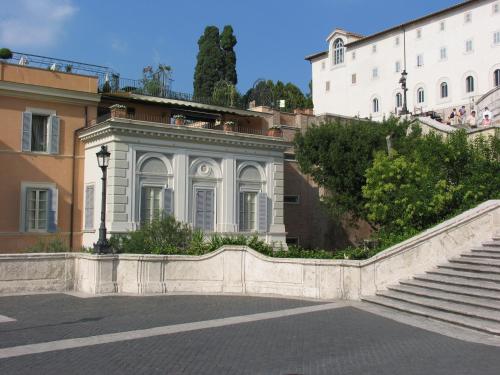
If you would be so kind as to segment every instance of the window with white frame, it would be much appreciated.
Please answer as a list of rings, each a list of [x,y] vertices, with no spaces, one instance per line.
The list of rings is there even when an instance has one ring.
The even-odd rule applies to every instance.
[[[373,45],[372,46],[372,53],[376,53],[377,51],[377,45],[375,44]]]
[[[378,78],[378,68],[373,68],[372,71],[372,78],[374,79]]]
[[[440,27],[440,31],[444,31],[445,29],[445,23],[446,22],[442,21],[440,23],[439,29]]]
[[[395,46],[399,46],[400,42],[400,38],[401,37],[397,36],[395,38]]]
[[[493,38],[493,43],[496,45],[500,45],[500,31],[496,31],[495,33],[494,31]]]
[[[440,60],[446,60],[447,58],[447,51],[446,47],[441,47],[440,52]]]
[[[21,231],[32,232],[55,232],[57,229],[57,217],[58,195],[58,191],[55,185],[51,183],[23,183],[21,185]]]
[[[94,205],[95,199],[94,195],[95,189],[94,183],[90,185],[86,185],[85,190],[85,204],[84,229],[89,230],[94,229]]]
[[[474,92],[475,89],[474,84],[474,77],[472,76],[467,76],[466,79],[466,93],[470,93]]]
[[[194,225],[195,229],[199,229],[203,231],[207,231],[209,232],[214,231],[215,203],[215,189],[211,188],[205,188],[201,187],[195,189],[195,216]]]
[[[267,220],[268,212],[268,201],[266,193],[263,192],[265,177],[264,179],[262,168],[255,163],[243,163],[238,169],[238,188],[239,194],[238,217],[239,231],[246,232],[252,231],[267,232],[268,228]]]
[[[464,22],[466,23],[470,23],[472,20],[472,14],[469,12],[465,14],[464,18]]]
[[[373,100],[372,98],[372,109],[373,113],[378,113],[379,111],[379,102],[378,98],[374,98]]]
[[[418,88],[417,93],[417,101],[420,105],[421,104],[425,102],[425,93],[423,88]]]
[[[242,191],[240,194],[240,213],[239,222],[240,230],[245,232],[250,231],[255,231],[257,228],[257,211],[256,207],[257,203],[257,192]]]
[[[424,65],[424,61],[423,56],[424,55],[421,54],[417,55],[417,67],[422,67]]]
[[[447,82],[442,82],[440,85],[440,97],[443,99],[448,97],[448,86]]]
[[[422,35],[422,31],[421,29],[417,29],[416,31],[416,35],[417,39],[420,39]]]
[[[467,40],[465,44],[465,49],[466,53],[469,53],[473,51],[473,41],[471,40]]]
[[[48,201],[49,189],[41,189],[33,188],[27,190],[27,231],[47,231],[48,227]]]
[[[342,64],[344,61],[344,53],[345,49],[344,47],[344,43],[342,39],[339,38],[334,41],[333,49],[334,55],[334,65]]]
[[[142,186],[141,193],[141,223],[150,223],[155,220],[159,219],[162,211],[162,200],[161,202],[163,188],[158,186],[149,186],[145,185],[147,186]]]
[[[352,56],[352,60],[355,60],[356,58],[356,51],[353,51],[351,55]]]
[[[401,71],[401,63],[400,61],[396,61],[395,64],[395,71],[396,73],[400,73]]]
[[[500,87],[500,69],[496,69],[493,73],[494,82],[494,86],[496,87]]]
[[[356,84],[357,82],[357,77],[355,73],[353,74],[352,74],[351,78],[351,82],[352,84]]]
[[[397,93],[395,97],[395,100],[396,108],[401,108],[402,106],[402,95],[401,93]]]
[[[59,142],[60,120],[57,116],[50,114],[51,111],[41,111],[27,111],[22,113],[22,134],[21,147],[23,152],[38,152],[55,154],[59,154]]]
[[[500,6],[498,2],[492,5],[492,13],[495,14],[496,14],[500,13]]]

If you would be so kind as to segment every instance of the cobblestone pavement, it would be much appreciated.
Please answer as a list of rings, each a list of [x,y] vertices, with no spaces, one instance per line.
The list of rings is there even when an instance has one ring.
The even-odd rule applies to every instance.
[[[0,374],[73,374],[293,374],[398,374],[405,375],[438,374],[469,375],[500,374],[500,348],[461,341],[400,323],[351,307],[338,308],[256,321],[132,340],[128,339],[110,344],[99,344],[72,349],[0,359]],[[284,299],[222,296],[105,297],[82,299],[65,295],[38,295],[32,296],[0,297],[0,313],[18,321],[0,323],[0,345],[2,350],[22,345],[101,335],[202,321],[271,312],[275,315],[290,309],[318,308],[315,302]]]

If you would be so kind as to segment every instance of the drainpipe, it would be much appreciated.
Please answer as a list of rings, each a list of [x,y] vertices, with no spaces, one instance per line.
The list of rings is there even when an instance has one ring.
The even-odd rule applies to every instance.
[[[74,222],[75,200],[75,193],[76,185],[75,181],[76,169],[76,158],[77,134],[80,129],[75,129],[74,133],[73,142],[73,150],[72,173],[72,182],[71,195],[70,218],[70,251],[73,251],[74,247],[73,248],[74,232]],[[83,128],[87,126],[88,116],[88,106],[84,106],[84,123]]]

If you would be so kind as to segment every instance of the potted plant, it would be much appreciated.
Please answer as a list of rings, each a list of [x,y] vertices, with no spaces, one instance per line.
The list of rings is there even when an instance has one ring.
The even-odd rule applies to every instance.
[[[11,50],[7,48],[1,48],[0,51],[0,59],[5,60],[11,59],[13,56],[13,54]]]
[[[237,124],[233,121],[225,121],[223,124],[223,130],[226,131],[235,131],[236,125]]]
[[[273,126],[268,129],[267,134],[268,136],[277,137],[282,137],[283,133],[281,127],[277,126]]]
[[[185,116],[181,114],[177,114],[173,116],[175,120],[175,125],[184,125],[185,120]]]
[[[110,107],[111,117],[114,118],[126,118],[126,106],[124,105],[119,104],[115,104],[111,106]]]

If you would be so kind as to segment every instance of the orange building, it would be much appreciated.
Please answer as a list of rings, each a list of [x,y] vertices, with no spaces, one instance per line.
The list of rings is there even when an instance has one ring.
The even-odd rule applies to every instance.
[[[0,225],[0,252],[12,252],[24,250],[41,240],[56,236],[76,250],[80,246],[82,234],[83,164],[83,151],[77,140],[76,131],[95,119],[99,100],[97,76],[89,76],[90,69],[83,69],[83,64],[79,64],[80,71],[68,64],[65,72],[60,71],[60,65],[45,62],[45,68],[35,67],[35,60],[42,61],[38,55],[23,59],[20,65],[0,61]],[[85,74],[73,74],[71,70],[81,72]]]

